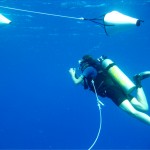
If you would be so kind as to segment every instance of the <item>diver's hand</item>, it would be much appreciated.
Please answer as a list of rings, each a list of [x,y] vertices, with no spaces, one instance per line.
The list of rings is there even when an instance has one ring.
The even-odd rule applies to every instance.
[[[71,68],[70,67],[69,72],[72,76],[75,76],[76,70],[75,68]]]
[[[81,75],[81,76],[77,78],[76,75],[76,68],[71,68],[70,67],[69,72],[73,81],[76,85],[81,83],[83,80],[83,75]]]

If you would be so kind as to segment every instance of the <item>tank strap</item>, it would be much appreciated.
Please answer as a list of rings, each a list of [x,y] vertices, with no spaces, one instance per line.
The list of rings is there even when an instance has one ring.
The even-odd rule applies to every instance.
[[[114,63],[113,63],[109,65],[105,68],[105,71],[107,71],[116,64]]]
[[[84,89],[88,89],[89,87],[89,85],[88,85],[86,77],[84,77],[83,80],[84,82],[83,83]]]

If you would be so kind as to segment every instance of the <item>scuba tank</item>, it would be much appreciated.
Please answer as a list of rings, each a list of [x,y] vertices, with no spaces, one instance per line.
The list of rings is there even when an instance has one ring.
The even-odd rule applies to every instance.
[[[105,57],[102,57],[98,60],[101,62],[102,68],[103,70],[104,68],[104,72],[105,70],[110,77],[111,77],[115,84],[117,84],[125,93],[126,94],[130,94],[135,88],[136,87],[132,81],[118,68],[113,61]]]

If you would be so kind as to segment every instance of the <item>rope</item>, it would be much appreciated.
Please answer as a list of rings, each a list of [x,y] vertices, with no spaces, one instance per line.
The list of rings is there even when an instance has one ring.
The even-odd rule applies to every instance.
[[[89,21],[90,21],[100,26],[105,30],[106,34],[107,34],[105,27],[107,25],[104,25],[106,24],[99,22],[104,20],[103,19],[104,15],[100,16],[103,18],[93,18],[89,19],[81,17],[75,17],[63,15],[54,14],[50,13],[46,13],[37,11],[33,11],[24,9],[13,8],[13,7],[0,6],[0,8],[12,10],[24,12],[36,14],[44,15],[56,17],[64,18],[78,20],[84,21],[82,20]]]
[[[100,99],[98,97],[98,96],[94,83],[93,79],[92,82],[94,89],[97,101],[97,103],[103,106],[105,105],[100,101]],[[100,106],[100,108],[101,108],[101,107]]]
[[[99,110],[100,120],[99,124],[100,122],[99,127],[99,129],[96,137],[94,142],[93,143],[90,147],[90,148],[87,149],[90,150],[93,148],[97,141],[99,137],[101,131],[102,123],[102,116],[101,109],[101,105],[104,106],[104,105],[100,100],[98,97],[94,83],[93,79],[92,82],[94,89],[97,101],[97,103]]]
[[[12,10],[18,11],[31,13],[43,15],[51,16],[65,18],[79,20],[84,20],[84,18],[83,17],[77,18],[79,17],[74,17],[70,16],[60,15],[48,13],[41,12],[28,10],[15,8],[10,7],[0,6],[0,8],[2,8]]]

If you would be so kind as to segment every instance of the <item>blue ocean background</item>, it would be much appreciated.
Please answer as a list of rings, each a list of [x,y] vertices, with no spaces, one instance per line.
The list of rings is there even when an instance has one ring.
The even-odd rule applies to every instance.
[[[0,149],[83,149],[87,149],[91,146],[95,139],[99,128],[99,112],[95,96],[92,92],[84,90],[81,86],[76,86],[73,84],[68,71],[70,67],[78,67],[78,60],[85,54],[90,54],[96,58],[102,55],[105,55],[114,60],[121,70],[132,79],[133,75],[142,71],[150,70],[149,52],[150,46],[150,30],[149,32],[150,22],[149,16],[150,10],[150,1],[148,0],[60,0],[15,0],[11,1],[7,0],[0,0],[0,6],[2,6],[46,13],[77,17],[91,18],[95,18],[105,14],[113,10],[119,11],[127,15],[144,20],[140,27],[137,27],[131,30],[114,35],[107,36],[101,27],[93,23],[86,21],[51,16],[4,8],[0,7],[0,13],[8,18],[13,22],[9,25],[0,26]],[[150,149],[150,127],[128,115],[113,104],[111,100],[100,98],[105,105],[102,109],[102,129],[98,140],[93,149]],[[143,86],[150,105],[150,79],[143,80]]]

